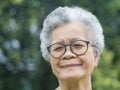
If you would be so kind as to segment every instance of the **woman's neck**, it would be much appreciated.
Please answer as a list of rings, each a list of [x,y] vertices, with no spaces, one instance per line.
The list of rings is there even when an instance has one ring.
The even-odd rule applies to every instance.
[[[92,90],[91,82],[91,78],[86,78],[88,79],[84,79],[80,80],[82,79],[75,81],[71,80],[67,81],[65,80],[64,82],[63,80],[61,81],[60,79],[59,83],[59,87],[56,89],[54,90]]]

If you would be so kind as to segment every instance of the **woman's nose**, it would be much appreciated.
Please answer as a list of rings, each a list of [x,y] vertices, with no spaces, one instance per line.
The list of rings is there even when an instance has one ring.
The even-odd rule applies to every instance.
[[[66,46],[66,51],[62,57],[62,59],[69,59],[77,57],[76,56],[72,51],[69,45],[67,48]]]

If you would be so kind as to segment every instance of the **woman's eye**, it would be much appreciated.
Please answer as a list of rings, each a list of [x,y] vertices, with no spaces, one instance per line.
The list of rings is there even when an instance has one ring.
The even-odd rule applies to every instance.
[[[54,51],[62,51],[63,49],[63,47],[58,47],[54,48]]]
[[[75,44],[71,46],[74,47],[72,48],[79,49],[83,47],[83,45],[79,44]]]

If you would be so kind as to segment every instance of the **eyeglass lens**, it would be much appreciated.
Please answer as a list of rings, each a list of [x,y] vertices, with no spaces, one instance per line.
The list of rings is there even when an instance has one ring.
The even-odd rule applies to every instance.
[[[68,44],[66,45],[58,43],[54,44],[49,47],[50,54],[54,57],[58,58],[65,54],[66,52],[66,46],[70,46],[72,52],[77,55],[81,55],[85,53],[87,51],[88,47],[88,43],[86,41],[82,41],[78,40],[79,41],[76,41],[69,45]]]

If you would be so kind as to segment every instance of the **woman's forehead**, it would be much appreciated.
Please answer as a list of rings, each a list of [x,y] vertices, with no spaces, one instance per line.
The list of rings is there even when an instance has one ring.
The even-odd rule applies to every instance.
[[[71,22],[73,23],[69,23],[64,25],[57,28],[52,31],[50,39],[52,40],[50,41],[67,41],[65,40],[69,41],[72,41],[76,39],[87,39],[87,35],[85,26],[80,23],[76,22]]]

